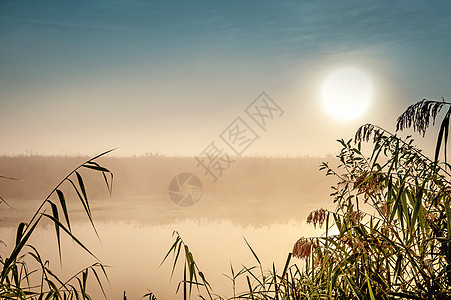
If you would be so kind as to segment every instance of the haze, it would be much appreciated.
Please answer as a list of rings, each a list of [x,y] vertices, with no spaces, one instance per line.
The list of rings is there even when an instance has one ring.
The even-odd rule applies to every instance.
[[[348,1],[299,2],[249,1],[144,2],[138,1],[50,2],[2,1],[0,7],[0,132],[2,138],[1,154],[94,154],[113,147],[122,147],[118,155],[154,153],[170,155],[197,155],[263,91],[275,100],[287,113],[246,153],[274,155],[323,155],[333,152],[336,138],[349,138],[360,124],[371,122],[392,130],[397,116],[410,104],[424,98],[438,99],[449,95],[450,59],[450,3],[446,1],[380,1],[368,3]],[[325,111],[320,98],[321,86],[327,75],[337,69],[349,66],[359,68],[374,81],[374,100],[365,114],[347,122],[334,121]]]

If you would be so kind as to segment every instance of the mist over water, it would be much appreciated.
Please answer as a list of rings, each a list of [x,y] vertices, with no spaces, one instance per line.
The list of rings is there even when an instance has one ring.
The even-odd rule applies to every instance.
[[[73,233],[105,264],[112,267],[107,270],[111,285],[106,284],[106,292],[110,299],[119,299],[125,290],[129,299],[138,299],[150,289],[160,299],[172,299],[183,271],[178,268],[170,282],[171,260],[158,267],[173,242],[172,231],[178,231],[192,252],[199,267],[205,274],[215,292],[223,296],[232,296],[232,284],[223,274],[230,274],[230,263],[237,272],[244,265],[253,267],[256,263],[243,238],[247,239],[260,258],[265,269],[272,268],[273,261],[278,269],[283,268],[287,256],[299,237],[322,234],[304,222],[309,212],[320,207],[331,207],[332,200],[328,197],[333,180],[318,171],[319,163],[327,159],[313,158],[242,158],[215,183],[198,171],[204,190],[200,201],[192,207],[179,207],[170,200],[167,192],[169,181],[181,171],[196,171],[194,158],[141,157],[137,158],[105,158],[102,163],[114,173],[113,193],[110,198],[103,185],[102,177],[84,173],[94,221],[101,240],[98,240],[77,198],[68,191],[67,200],[73,223]],[[7,245],[0,247],[0,254],[4,257],[13,246],[17,225],[28,220],[48,193],[71,169],[85,159],[80,157],[38,157],[0,157],[0,173],[23,179],[16,182],[0,182],[1,194],[14,209],[1,207],[1,238]],[[51,262],[51,267],[62,275],[69,276],[96,261],[65,236],[62,242],[62,267],[59,263],[54,227],[44,223],[30,242],[40,250],[43,257]],[[101,291],[94,289],[91,294],[98,300],[101,296]]]

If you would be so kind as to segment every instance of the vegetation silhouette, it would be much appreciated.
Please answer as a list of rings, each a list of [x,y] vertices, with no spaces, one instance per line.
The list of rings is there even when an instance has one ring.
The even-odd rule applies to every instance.
[[[328,176],[334,176],[337,181],[332,193],[335,210],[317,209],[306,218],[308,223],[325,229],[324,234],[317,237],[301,237],[288,255],[284,268],[279,273],[273,263],[271,270],[264,270],[256,253],[246,241],[256,261],[255,266],[244,266],[237,272],[231,266],[231,279],[234,293],[231,299],[451,299],[451,176],[446,158],[446,146],[448,138],[451,104],[443,101],[423,100],[409,107],[397,120],[397,130],[411,128],[424,136],[430,124],[434,124],[441,109],[447,105],[448,110],[441,122],[434,159],[430,159],[414,146],[412,137],[402,138],[375,125],[366,124],[357,129],[354,139],[338,141],[342,148],[337,157],[340,163],[337,168],[331,168],[328,163],[322,163],[320,167]],[[169,254],[173,255],[173,272],[178,264],[183,264],[183,280],[178,287],[182,287],[184,300],[189,298],[194,290],[204,299],[227,299],[214,293],[204,274],[199,269],[188,247],[178,233],[174,233],[175,241],[163,261],[168,260]],[[248,290],[236,293],[235,288],[237,280],[243,280]],[[291,261],[293,257],[301,259],[300,267]],[[439,155],[443,148],[445,161],[439,161]]]
[[[72,189],[81,203],[85,214],[96,234],[97,232],[93,221],[86,187],[81,172],[85,169],[101,173],[110,195],[112,190],[113,174],[106,168],[97,163],[97,159],[114,150],[109,150],[88,160],[73,170],[56,185],[42,202],[31,218],[27,223],[22,222],[18,225],[15,244],[7,258],[0,257],[1,272],[0,277],[0,299],[91,299],[87,291],[88,280],[89,274],[93,274],[96,282],[105,296],[102,280],[108,280],[104,265],[72,232],[69,209],[66,199],[66,190]],[[50,267],[50,262],[43,257],[38,249],[29,242],[30,238],[36,231],[37,227],[44,218],[54,224],[60,262],[62,262],[61,243],[61,235],[66,234],[76,244],[97,260],[95,263],[86,267],[67,279],[60,278]]]
[[[326,229],[323,235],[316,237],[301,237],[295,244],[281,272],[273,264],[271,269],[265,270],[256,252],[245,239],[247,245],[255,260],[255,265],[236,270],[231,266],[229,275],[234,293],[229,299],[449,299],[451,295],[451,212],[450,204],[451,176],[446,155],[451,104],[444,101],[423,100],[411,106],[397,119],[397,130],[411,128],[424,136],[430,124],[434,124],[441,109],[447,105],[448,109],[440,125],[434,159],[429,158],[416,148],[411,137],[402,138],[375,125],[365,124],[358,129],[353,140],[338,140],[342,148],[337,156],[339,163],[338,168],[331,168],[328,163],[321,164],[320,169],[337,180],[332,193],[335,210],[317,209],[308,216],[307,223]],[[110,150],[88,160],[73,170],[50,192],[27,223],[22,222],[18,225],[15,245],[7,257],[0,257],[0,299],[91,299],[87,291],[88,277],[92,275],[105,296],[103,281],[108,279],[104,265],[72,232],[66,192],[71,189],[82,206],[85,215],[96,233],[85,183],[81,170],[100,172],[110,195],[112,190],[113,174],[96,160],[107,154]],[[61,279],[50,269],[49,263],[29,241],[43,219],[50,221],[54,227],[61,261],[61,235],[65,234],[97,261],[67,279]],[[178,233],[174,231],[175,240],[163,260],[162,264],[172,258],[172,275],[180,263],[183,267],[183,279],[176,289],[183,292],[183,298],[188,299],[196,292],[202,299],[227,299],[214,293],[205,273],[201,271],[186,243]],[[237,281],[245,282],[247,290],[237,291]],[[150,290],[142,298],[157,299]],[[438,159],[443,148],[444,162]],[[293,263],[293,257],[302,260],[299,264]],[[39,266],[31,270],[30,265]]]

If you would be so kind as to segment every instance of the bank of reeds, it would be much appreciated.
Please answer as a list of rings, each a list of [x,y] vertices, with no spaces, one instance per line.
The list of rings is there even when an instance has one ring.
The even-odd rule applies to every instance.
[[[257,264],[251,266],[244,266],[238,271],[231,269],[230,279],[234,288],[238,279],[246,284],[247,290],[234,291],[234,295],[228,299],[445,299],[451,299],[451,171],[446,159],[446,148],[451,110],[451,104],[443,101],[423,101],[409,107],[398,119],[397,129],[402,130],[410,127],[424,135],[430,123],[434,123],[439,111],[444,107],[448,108],[441,123],[434,158],[429,158],[413,145],[411,136],[404,139],[377,126],[366,124],[357,130],[354,140],[338,140],[342,148],[337,157],[340,163],[338,168],[332,168],[325,162],[319,167],[329,176],[334,176],[337,182],[331,195],[336,206],[335,210],[318,209],[309,215],[307,222],[324,229],[324,235],[316,237],[301,237],[294,245],[293,251],[289,254],[284,268],[278,271],[274,265],[268,270],[264,270],[256,252],[249,246]],[[175,241],[165,259],[172,253],[174,269],[177,263],[183,264],[184,279],[179,286],[183,291],[183,298],[187,300],[193,292],[209,299],[226,299],[215,295],[205,276],[199,269],[188,247],[176,232]],[[439,161],[439,155],[443,149],[445,161]],[[293,256],[299,260],[294,264]]]
[[[236,270],[231,266],[229,277],[234,293],[228,299],[451,299],[451,171],[446,159],[446,149],[451,111],[451,104],[443,101],[422,101],[409,107],[398,120],[397,126],[399,130],[412,127],[424,135],[428,126],[433,123],[442,107],[449,107],[441,123],[434,158],[428,158],[414,146],[411,136],[404,139],[377,126],[366,124],[357,130],[354,140],[339,140],[342,148],[337,157],[340,163],[336,169],[324,163],[319,167],[329,176],[334,176],[337,182],[331,195],[336,206],[334,210],[317,209],[309,215],[307,222],[324,229],[324,235],[316,237],[302,237],[296,242],[283,267],[279,269],[273,264],[270,269],[265,269],[255,250],[244,240],[255,259],[255,264]],[[90,299],[87,289],[88,277],[93,275],[101,290],[106,277],[105,266],[99,261],[66,279],[59,278],[49,267],[49,263],[29,241],[41,221],[46,219],[54,225],[60,255],[61,234],[65,234],[89,254],[94,255],[72,232],[66,194],[71,189],[84,208],[84,213],[95,230],[84,180],[81,173],[82,168],[100,172],[107,188],[111,193],[112,173],[95,161],[106,152],[83,163],[67,175],[47,196],[29,221],[18,225],[15,245],[7,258],[0,257],[0,299]],[[183,268],[183,279],[177,287],[185,299],[198,294],[202,299],[226,299],[216,294],[182,237],[174,232],[175,241],[162,262],[167,261],[172,256],[172,271],[180,263]],[[245,282],[246,290],[236,289],[238,281]],[[144,297],[150,299],[157,299],[150,291]],[[442,148],[444,152],[444,161],[438,160]],[[30,261],[39,266],[34,269],[29,269]]]

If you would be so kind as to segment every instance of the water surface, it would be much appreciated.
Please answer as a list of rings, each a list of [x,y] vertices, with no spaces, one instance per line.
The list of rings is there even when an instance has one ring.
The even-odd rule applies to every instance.
[[[105,286],[108,299],[119,299],[124,290],[130,299],[138,299],[150,289],[160,299],[173,299],[177,285],[181,279],[182,269],[178,269],[170,282],[171,261],[159,267],[164,256],[174,241],[172,234],[174,230],[178,231],[193,253],[196,261],[212,285],[214,292],[227,297],[232,297],[232,284],[223,274],[230,274],[230,264],[238,271],[243,265],[252,266],[257,263],[245,243],[243,237],[247,239],[259,257],[265,269],[271,269],[273,261],[278,269],[283,268],[288,254],[299,237],[319,234],[304,222],[308,212],[322,205],[318,199],[275,199],[262,206],[257,198],[238,199],[203,199],[193,208],[180,208],[174,205],[164,196],[130,198],[92,200],[94,217],[101,240],[99,241],[86,218],[79,209],[73,211],[73,231],[94,253],[104,264],[109,265],[108,274],[111,285]],[[30,242],[40,250],[43,257],[51,262],[52,267],[65,277],[96,261],[67,238],[63,238],[63,263],[61,268],[59,262],[54,227],[43,223]],[[7,243],[7,247],[1,247],[1,256],[5,256],[13,243],[15,236],[15,224],[21,215],[32,215],[34,200],[16,200],[15,210],[3,215],[4,225],[1,229],[1,239]],[[101,296],[100,291],[95,289],[91,291],[97,300]],[[239,289],[246,286],[237,285]]]

